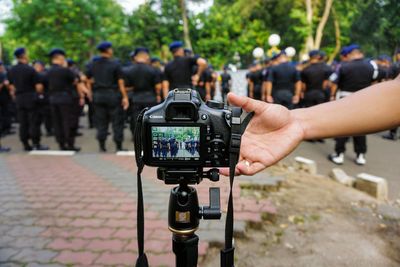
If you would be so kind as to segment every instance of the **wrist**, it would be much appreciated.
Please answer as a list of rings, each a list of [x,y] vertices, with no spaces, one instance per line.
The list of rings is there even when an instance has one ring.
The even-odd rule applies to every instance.
[[[310,129],[309,121],[307,115],[307,111],[308,110],[300,108],[302,109],[298,109],[292,110],[290,111],[292,119],[301,127],[299,127],[300,131],[299,132],[301,140],[306,140],[310,139],[309,132],[310,132],[309,128]]]

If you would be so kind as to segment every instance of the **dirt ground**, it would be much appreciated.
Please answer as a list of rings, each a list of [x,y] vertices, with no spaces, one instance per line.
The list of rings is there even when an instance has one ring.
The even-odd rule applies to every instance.
[[[286,266],[305,266],[309,267],[336,266],[360,266],[383,267],[400,266],[400,221],[387,221],[374,212],[380,203],[371,197],[354,189],[343,186],[325,177],[302,174],[293,172],[288,174],[286,180],[278,192],[268,193],[268,198],[278,207],[278,212],[274,219],[265,222],[260,225],[249,226],[245,238],[236,238],[235,267],[258,266],[269,267]],[[219,250],[213,248],[201,266],[210,267],[219,266]],[[277,167],[271,170],[282,174],[282,169]]]

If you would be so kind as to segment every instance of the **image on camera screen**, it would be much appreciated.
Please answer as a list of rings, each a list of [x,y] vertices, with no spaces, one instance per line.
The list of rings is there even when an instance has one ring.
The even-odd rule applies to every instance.
[[[151,127],[152,137],[152,146],[153,150],[152,152],[153,158],[160,160],[200,160],[199,148],[200,150],[200,127],[166,126],[156,127]]]

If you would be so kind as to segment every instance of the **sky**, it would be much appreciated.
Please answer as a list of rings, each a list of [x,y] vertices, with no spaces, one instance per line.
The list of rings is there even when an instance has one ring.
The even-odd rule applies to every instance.
[[[116,0],[124,9],[125,13],[129,14],[139,6],[145,2],[145,0]],[[195,13],[198,13],[206,10],[212,6],[213,2],[213,0],[207,0],[202,4],[197,4],[189,2],[188,4],[188,8]],[[0,19],[4,19],[5,18],[9,15],[9,11],[11,6],[11,1],[13,0],[0,0]],[[0,22],[0,35],[4,34],[5,29],[5,25],[4,24]]]

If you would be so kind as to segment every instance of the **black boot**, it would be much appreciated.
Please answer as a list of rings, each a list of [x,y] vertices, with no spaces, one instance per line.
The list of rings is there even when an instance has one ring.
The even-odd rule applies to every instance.
[[[107,152],[105,144],[105,141],[101,140],[103,141],[99,141],[99,148],[100,152]]]
[[[34,144],[33,149],[35,150],[42,151],[49,150],[49,147],[44,145],[38,144]]]
[[[123,150],[122,143],[122,142],[116,142],[116,148],[117,152],[120,151],[128,151],[124,149]]]
[[[32,146],[27,142],[24,142],[23,144],[25,152],[26,151],[31,151],[32,150]]]

